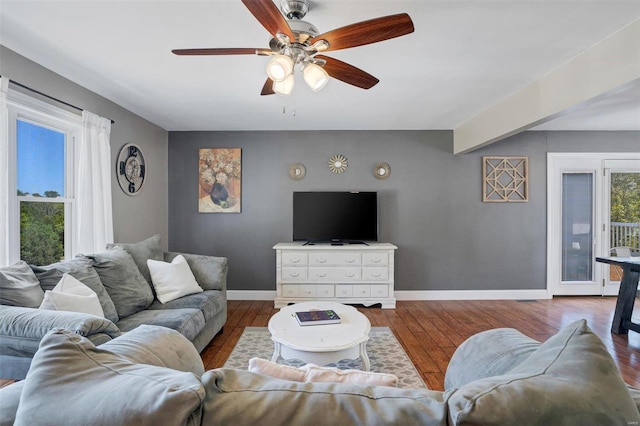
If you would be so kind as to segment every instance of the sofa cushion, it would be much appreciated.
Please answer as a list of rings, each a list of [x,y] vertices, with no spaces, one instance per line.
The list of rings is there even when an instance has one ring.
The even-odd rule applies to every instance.
[[[206,392],[206,399],[203,406],[202,424],[267,425],[446,425],[446,395],[438,391],[407,389],[379,386],[365,386],[337,383],[303,383],[278,379],[242,370],[226,369],[217,369],[204,372],[202,379]]]
[[[190,372],[199,377],[205,372],[201,356],[191,342],[177,331],[165,327],[148,325],[140,325],[134,329],[100,346],[100,348],[118,354],[132,362],[166,367],[185,372]]]
[[[151,287],[152,282],[149,270],[147,264],[148,259],[163,261],[164,254],[161,242],[161,236],[157,234],[143,241],[135,243],[119,243],[107,244],[107,249],[110,249],[116,246],[121,247],[129,253],[145,279]]]
[[[203,292],[203,290],[196,281],[184,257],[180,255],[174,258],[171,262],[167,262],[148,259],[147,262],[153,285],[158,300],[162,303],[166,303],[186,295]]]
[[[226,306],[226,299],[222,292],[214,290],[206,290],[206,291],[185,296],[179,298],[163,304],[156,299],[148,309],[153,310],[176,309],[192,308],[200,310],[203,314],[205,321],[209,321],[211,319]]]
[[[119,320],[117,312],[113,302],[92,264],[91,260],[83,256],[44,266],[38,266],[30,265],[39,281],[43,290],[50,290],[54,288],[62,278],[63,274],[67,273],[72,276],[95,292],[100,302],[105,317],[115,323]]]
[[[19,261],[12,265],[0,268],[0,304],[25,307],[36,308],[40,305],[44,297],[44,293],[40,286],[37,278],[26,262]]]
[[[602,342],[587,326],[584,319],[569,325],[545,342],[522,363],[506,374],[477,380],[467,384],[456,390],[449,399],[450,424],[521,424],[528,419],[536,419],[537,424],[638,424],[640,416],[615,363]]]
[[[150,287],[140,272],[132,257],[128,252],[121,248],[116,247],[102,253],[86,256],[93,261],[93,266],[97,272],[102,282],[114,304],[119,317],[123,318],[145,309],[153,302],[154,297]]]
[[[122,319],[116,324],[121,331],[130,331],[142,324],[155,325],[170,328],[179,332],[191,341],[193,340],[204,327],[205,323],[204,317],[201,311],[197,309],[168,309],[164,310],[144,310]]]
[[[97,348],[88,340],[65,330],[54,330],[44,337],[38,351],[34,357],[22,391],[16,417],[15,425],[64,424],[104,425],[125,424],[148,425],[183,425],[190,421],[199,420],[199,407],[204,398],[204,389],[199,380],[192,374],[161,367],[133,363],[116,354]]]
[[[68,274],[64,274],[58,285],[51,290],[46,290],[44,299],[39,308],[49,310],[79,312],[94,315],[104,318],[104,314],[98,298],[95,292],[79,281]]]

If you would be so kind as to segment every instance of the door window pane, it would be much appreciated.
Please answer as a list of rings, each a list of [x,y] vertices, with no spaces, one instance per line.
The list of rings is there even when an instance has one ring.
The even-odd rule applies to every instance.
[[[563,173],[562,191],[562,281],[592,281],[593,277],[593,173],[588,173]]]
[[[17,183],[18,195],[29,195],[53,198],[59,196],[64,197],[65,177],[65,134],[54,130],[23,121],[18,120],[17,125]]]

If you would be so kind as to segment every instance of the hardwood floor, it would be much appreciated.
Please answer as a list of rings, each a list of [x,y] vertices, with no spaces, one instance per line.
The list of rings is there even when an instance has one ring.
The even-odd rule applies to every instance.
[[[391,328],[429,387],[436,390],[442,390],[446,368],[456,348],[468,337],[483,330],[504,327],[512,327],[537,340],[544,341],[564,326],[583,317],[597,335],[601,338],[616,362],[625,381],[632,386],[640,388],[640,333],[631,332],[627,335],[613,335],[610,331],[616,299],[612,297],[557,297],[550,300],[520,301],[398,301],[396,309],[383,309],[376,307],[357,307],[371,322],[372,326],[387,326]],[[205,367],[209,369],[222,367],[246,326],[267,326],[269,318],[276,312],[271,301],[228,301],[228,320],[222,333],[215,337],[202,354]],[[633,322],[640,322],[636,313]]]

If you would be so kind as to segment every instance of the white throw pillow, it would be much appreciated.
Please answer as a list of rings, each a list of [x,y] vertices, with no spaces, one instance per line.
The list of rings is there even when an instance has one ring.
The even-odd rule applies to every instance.
[[[253,358],[249,360],[249,371],[268,376],[292,381],[305,382],[320,382],[341,383],[395,387],[397,387],[398,377],[391,374],[383,373],[369,372],[351,369],[347,370],[341,370],[337,368],[327,367],[322,367],[312,364],[308,364],[298,368],[290,366],[274,363],[270,361],[258,358]]]
[[[39,309],[62,311],[68,311],[91,314],[104,318],[104,313],[97,295],[94,291],[66,272],[54,288],[45,292],[44,297]]]
[[[187,295],[202,292],[204,291],[198,284],[184,256],[178,254],[171,263],[149,259],[147,261],[153,285],[155,289],[158,300],[163,304]]]

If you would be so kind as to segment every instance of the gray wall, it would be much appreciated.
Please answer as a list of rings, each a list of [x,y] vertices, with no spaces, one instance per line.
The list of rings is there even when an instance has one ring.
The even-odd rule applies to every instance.
[[[135,242],[157,233],[162,235],[166,247],[168,241],[167,222],[167,147],[168,135],[166,131],[100,96],[66,79],[0,45],[0,74],[36,90],[115,121],[112,126],[111,139],[111,155],[115,171],[115,162],[120,148],[127,143],[137,143],[141,148],[145,156],[148,172],[144,185],[138,196],[130,197],[122,192],[113,173],[112,179],[114,229],[114,238],[116,242]]]
[[[527,132],[463,156],[452,156],[452,133],[447,131],[312,131],[307,132],[169,132],[169,235],[171,250],[226,256],[230,259],[229,288],[233,290],[275,290],[275,256],[272,246],[278,242],[292,240],[292,193],[296,191],[319,190],[361,190],[378,191],[380,207],[380,240],[398,245],[396,256],[396,290],[432,290],[545,289],[546,270],[546,152],[555,151],[640,151],[640,132]],[[198,148],[242,148],[242,214],[197,213]],[[482,203],[481,157],[488,155],[522,155],[530,157],[530,201],[526,203]],[[349,166],[344,174],[332,174],[327,167],[328,159],[333,153],[348,156]],[[389,180],[377,181],[370,173],[371,165],[381,161],[389,162],[392,171]],[[299,182],[288,179],[288,166],[301,161],[307,168],[307,177]]]

